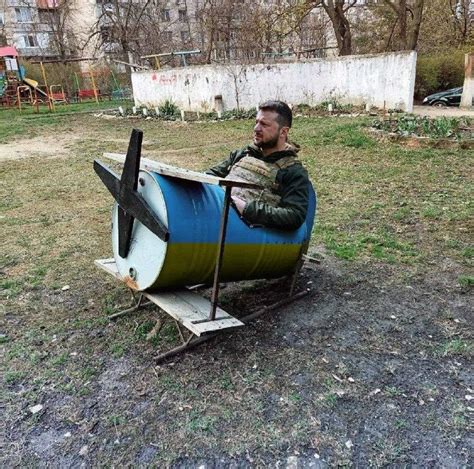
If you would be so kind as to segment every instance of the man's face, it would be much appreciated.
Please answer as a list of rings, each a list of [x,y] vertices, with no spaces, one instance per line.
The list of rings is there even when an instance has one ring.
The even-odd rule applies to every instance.
[[[280,136],[285,128],[280,126],[277,120],[278,115],[275,111],[261,110],[257,112],[256,123],[254,128],[253,141],[254,144],[262,149],[275,147],[278,143]]]

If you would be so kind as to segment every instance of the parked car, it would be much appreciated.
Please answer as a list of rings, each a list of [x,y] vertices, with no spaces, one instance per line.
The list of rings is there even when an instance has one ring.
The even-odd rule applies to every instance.
[[[436,93],[428,96],[424,98],[423,103],[424,104],[441,107],[448,106],[459,106],[460,104],[463,87],[459,87]]]

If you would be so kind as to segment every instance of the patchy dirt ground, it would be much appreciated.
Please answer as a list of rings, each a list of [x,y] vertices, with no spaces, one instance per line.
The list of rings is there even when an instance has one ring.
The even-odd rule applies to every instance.
[[[91,375],[86,385],[74,390],[73,376],[39,383],[27,382],[7,386],[17,396],[5,419],[4,466],[78,467],[106,464],[127,465],[169,464],[174,467],[243,467],[267,465],[293,467],[365,466],[408,465],[412,466],[471,467],[474,450],[472,436],[468,433],[474,389],[472,360],[461,345],[472,333],[472,297],[459,287],[453,287],[449,279],[440,278],[438,269],[426,278],[414,278],[402,284],[393,280],[391,269],[337,262],[325,255],[320,265],[309,264],[298,282],[301,289],[311,285],[312,295],[274,313],[269,313],[245,329],[202,345],[183,356],[156,367],[153,345],[141,345],[120,356],[96,355],[118,331],[129,333],[156,316],[150,311],[118,321],[84,328],[76,326],[84,314],[73,313],[93,307],[80,292],[60,296],[67,318],[63,332],[45,341],[40,333],[31,338],[31,350],[43,357],[60,348],[66,361],[72,361]],[[224,290],[223,300],[229,310],[237,315],[264,297],[267,304],[280,297],[286,286],[283,281],[261,282],[245,283],[244,294],[234,286]],[[16,312],[5,314],[9,332],[22,327]],[[60,299],[46,292],[41,292],[45,306]],[[102,294],[101,287],[91,284],[88,296],[95,298]],[[43,408],[33,416],[31,408],[40,403]]]
[[[80,137],[80,135],[49,135],[20,140],[0,145],[0,162],[25,158],[37,157],[46,158],[56,158],[70,155],[71,147]]]
[[[151,308],[110,323],[106,315],[129,305],[128,291],[91,266],[94,258],[110,252],[109,231],[110,197],[97,189],[97,182],[90,170],[92,156],[104,150],[120,151],[124,145],[110,135],[92,135],[71,145],[71,160],[55,159],[8,160],[0,168],[6,181],[15,174],[23,175],[3,199],[4,257],[2,263],[1,347],[5,370],[2,387],[3,427],[1,467],[93,467],[97,466],[180,467],[406,467],[473,467],[472,417],[474,413],[472,289],[465,245],[468,207],[455,203],[466,174],[455,152],[433,150],[442,161],[449,161],[450,185],[444,173],[443,212],[408,210],[415,200],[426,198],[424,184],[417,185],[413,201],[411,197],[413,173],[416,184],[427,173],[434,188],[446,167],[425,151],[407,150],[386,143],[383,152],[361,138],[353,124],[344,131],[345,120],[321,134],[316,132],[317,121],[303,131],[315,141],[316,166],[324,184],[320,184],[321,220],[329,220],[329,211],[354,206],[358,191],[368,192],[373,204],[358,203],[349,215],[342,211],[333,221],[336,230],[348,232],[379,223],[396,226],[398,238],[384,237],[386,245],[377,244],[376,234],[341,243],[329,229],[325,248],[319,235],[314,237],[311,254],[322,261],[307,264],[298,281],[298,289],[312,288],[309,296],[264,316],[242,329],[215,339],[162,364],[155,364],[156,353],[179,343],[172,322],[166,323],[159,338],[145,340],[160,314]],[[284,297],[289,286],[285,279],[228,284],[222,291],[221,306],[238,317]],[[179,150],[191,144],[175,129],[160,128],[160,145],[153,146],[153,127],[149,124],[148,150],[169,150],[169,163],[190,163]],[[205,141],[197,142],[200,161],[221,150],[209,137],[223,130],[210,126]],[[359,182],[346,193],[345,172],[323,164],[336,161],[340,154],[343,168],[353,157],[352,170],[346,177]],[[378,161],[405,183],[395,192],[382,171],[373,169]],[[364,254],[374,244],[374,255],[353,256],[356,248]],[[391,199],[382,197],[394,193],[396,213],[391,216]],[[25,185],[32,170],[36,178],[32,186]],[[403,151],[403,170],[394,171]],[[375,176],[380,194],[370,184]],[[411,236],[420,241],[407,247]],[[378,212],[383,203],[389,210]]]
[[[418,105],[413,107],[413,114],[426,116],[433,117],[440,117],[444,116],[449,117],[461,117],[465,116],[470,117],[474,117],[474,109],[461,109],[458,107],[444,107],[428,106]]]

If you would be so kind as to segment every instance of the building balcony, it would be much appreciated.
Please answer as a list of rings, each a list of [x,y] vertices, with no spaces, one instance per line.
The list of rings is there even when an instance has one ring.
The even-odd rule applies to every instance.
[[[57,9],[59,6],[59,0],[36,0],[36,4],[38,9],[48,9],[46,10]]]
[[[46,49],[39,47],[16,47],[17,50],[20,56],[24,58],[34,57],[37,58],[44,58],[53,57],[57,55],[57,53],[50,49]]]

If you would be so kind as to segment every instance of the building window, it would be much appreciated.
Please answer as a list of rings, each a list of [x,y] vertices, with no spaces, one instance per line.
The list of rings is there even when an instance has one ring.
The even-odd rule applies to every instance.
[[[162,9],[161,12],[161,21],[165,22],[169,22],[171,19],[170,14],[170,10],[168,9]]]
[[[25,48],[38,47],[38,44],[35,35],[27,34],[29,35],[24,35],[19,37],[19,47],[21,48]]]
[[[53,10],[49,9],[51,10],[38,10],[38,18],[40,23],[45,24],[60,24],[59,17],[59,11],[57,10]]]
[[[20,7],[16,7],[15,10],[16,18],[18,23],[28,23],[32,22],[32,17],[31,12],[29,8]]]
[[[190,35],[188,31],[181,31],[181,38],[182,42],[186,42],[189,41],[190,37]]]
[[[26,40],[27,47],[37,47],[38,45],[35,35],[27,35],[25,36]]]
[[[110,27],[108,26],[101,26],[100,28],[100,32],[101,38],[104,43],[110,42],[112,38],[112,32]]]
[[[4,13],[2,12],[0,12],[0,25],[2,25],[3,27],[4,23]]]
[[[185,9],[179,9],[178,12],[178,19],[180,22],[184,22],[187,21],[187,10]]]

